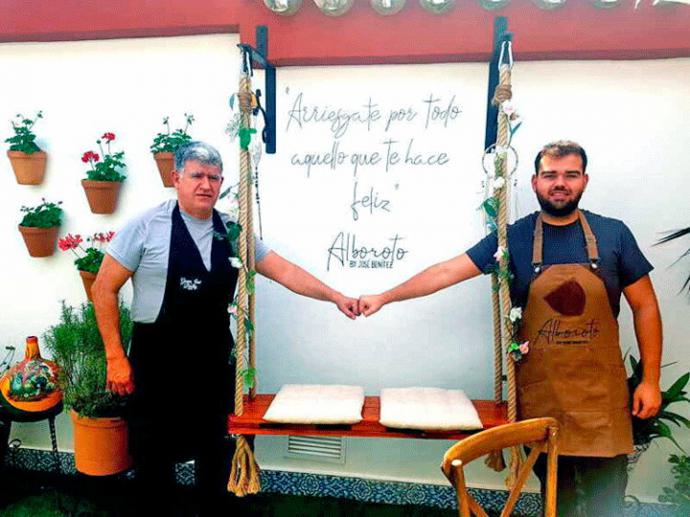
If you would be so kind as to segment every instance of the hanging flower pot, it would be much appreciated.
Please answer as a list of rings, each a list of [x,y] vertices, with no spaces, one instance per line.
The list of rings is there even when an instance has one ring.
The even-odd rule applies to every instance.
[[[58,231],[58,227],[46,228],[38,228],[19,225],[18,228],[23,238],[30,256],[39,258],[51,256],[54,252],[56,244]]]
[[[99,232],[87,237],[86,241],[89,245],[83,248],[81,245],[84,241],[79,233],[75,235],[69,234],[58,240],[58,246],[61,251],[71,251],[76,257],[74,263],[81,277],[86,294],[89,301],[93,301],[91,294],[91,287],[96,277],[104,257],[103,247],[111,241],[115,234],[112,230],[106,233]]]
[[[87,178],[81,181],[85,191],[91,211],[98,214],[109,214],[115,211],[122,182],[126,179],[126,175],[120,170],[125,167],[123,151],[111,153],[110,143],[115,140],[115,134],[111,132],[106,132],[96,141],[103,157],[102,162],[100,155],[92,151],[85,152],[82,157],[82,162],[89,164],[91,168],[87,172]],[[101,142],[106,144],[105,152]]]
[[[81,180],[83,187],[92,213],[99,214],[110,214],[114,212],[116,208],[122,182],[108,181]]]
[[[40,110],[33,119],[25,117],[21,114],[17,114],[16,120],[11,122],[15,134],[11,137],[5,140],[10,146],[7,154],[18,183],[26,185],[37,185],[42,183],[45,171],[47,155],[38,146],[35,142],[36,136],[32,130],[35,122],[43,117],[42,113]]]
[[[52,255],[55,249],[57,238],[58,230],[61,223],[62,213],[60,206],[61,202],[53,203],[43,199],[41,204],[34,207],[27,207],[23,206],[21,210],[24,214],[18,228],[23,238],[30,256],[35,257],[47,257]]]
[[[87,298],[91,302],[93,302],[91,291],[91,288],[95,280],[97,275],[93,273],[86,271],[79,271]]]
[[[187,132],[194,120],[194,116],[191,114],[184,113],[186,123],[184,128],[179,128],[170,133],[169,117],[164,117],[163,122],[166,128],[166,133],[159,133],[155,136],[152,144],[150,148],[156,162],[163,183],[165,187],[173,187],[172,171],[174,170],[174,154],[178,147],[191,141],[191,137]]]
[[[174,185],[172,176],[172,172],[174,168],[174,153],[170,152],[159,152],[153,154],[162,182],[165,187],[173,187]]]
[[[128,450],[128,430],[127,423],[123,418],[115,417],[90,418],[81,416],[73,410],[70,413],[74,427],[74,454],[76,470],[87,475],[98,476],[104,476],[116,474],[127,470],[132,467],[133,462]]]
[[[19,151],[8,151],[7,153],[18,184],[27,185],[38,185],[42,183],[45,173],[47,154],[41,150],[30,154]]]

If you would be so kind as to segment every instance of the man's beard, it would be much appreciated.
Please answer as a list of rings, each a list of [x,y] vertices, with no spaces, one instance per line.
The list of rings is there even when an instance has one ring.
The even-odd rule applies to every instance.
[[[541,209],[548,214],[555,217],[563,217],[569,215],[578,208],[579,202],[582,196],[582,192],[570,201],[561,206],[556,206],[546,198],[537,193],[536,195]]]

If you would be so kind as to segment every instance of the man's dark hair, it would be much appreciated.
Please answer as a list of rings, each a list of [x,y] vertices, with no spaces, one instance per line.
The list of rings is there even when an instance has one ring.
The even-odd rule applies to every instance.
[[[559,140],[546,145],[540,150],[535,159],[535,174],[538,174],[541,160],[544,155],[553,158],[561,158],[573,154],[579,155],[581,157],[583,173],[586,172],[587,162],[587,156],[585,150],[580,145],[575,142],[566,140]]]

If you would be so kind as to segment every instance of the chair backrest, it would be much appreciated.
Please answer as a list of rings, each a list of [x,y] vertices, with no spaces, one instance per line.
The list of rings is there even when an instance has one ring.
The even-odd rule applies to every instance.
[[[521,467],[501,515],[503,517],[511,515],[523,486],[540,452],[547,452],[547,471],[545,497],[545,517],[556,517],[556,499],[558,422],[552,418],[536,418],[499,426],[470,436],[453,445],[444,455],[442,470],[456,490],[459,513],[461,517],[468,517],[472,514],[483,517],[489,516],[468,492],[465,482],[464,465],[480,457],[505,448],[527,445],[532,449],[527,459]]]

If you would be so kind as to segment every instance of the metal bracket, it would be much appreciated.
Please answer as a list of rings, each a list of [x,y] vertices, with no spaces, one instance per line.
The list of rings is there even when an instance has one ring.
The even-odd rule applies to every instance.
[[[492,101],[495,90],[499,82],[499,74],[498,67],[504,42],[511,41],[513,36],[508,30],[508,19],[505,17],[496,17],[494,23],[493,47],[492,56],[489,68],[489,74],[487,98],[487,109],[485,139],[484,149],[486,150],[496,142],[497,134],[497,127],[498,107],[493,105]]]
[[[266,154],[276,154],[276,71],[275,66],[268,61],[268,27],[261,25],[256,27],[256,48],[244,43],[237,45],[242,51],[248,55],[250,61],[265,70],[265,115],[264,119],[265,125],[262,135],[264,139]]]

